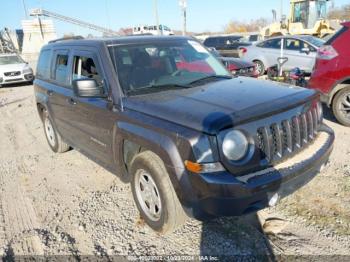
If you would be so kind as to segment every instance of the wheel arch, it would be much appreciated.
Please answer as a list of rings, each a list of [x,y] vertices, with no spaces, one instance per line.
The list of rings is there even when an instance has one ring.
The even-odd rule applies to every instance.
[[[138,153],[148,150],[159,156],[163,162],[180,202],[185,206],[189,207],[192,200],[190,194],[186,194],[183,192],[190,192],[191,188],[190,182],[185,169],[184,164],[175,142],[168,136],[135,124],[124,122],[118,122],[116,125],[114,139],[115,156],[116,164],[118,168],[118,173],[122,174],[121,179],[125,182],[130,182],[130,176],[128,173],[128,169],[134,158]]]
[[[346,78],[341,80],[336,83],[332,89],[329,95],[328,103],[328,106],[331,106],[333,103],[334,98],[338,92],[342,90],[344,88],[350,85],[350,77],[348,77]]]

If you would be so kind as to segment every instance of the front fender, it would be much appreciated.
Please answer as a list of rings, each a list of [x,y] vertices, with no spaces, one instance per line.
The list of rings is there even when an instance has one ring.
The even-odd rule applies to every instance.
[[[195,200],[191,193],[191,184],[184,166],[184,163],[178,150],[175,142],[170,137],[155,131],[140,126],[136,124],[121,121],[116,123],[115,130],[114,148],[116,148],[115,157],[118,167],[122,167],[122,170],[117,170],[125,176],[129,176],[127,172],[123,158],[123,141],[128,140],[155,153],[162,159],[167,170],[176,193],[182,205],[186,208],[191,207],[191,203]],[[129,180],[124,177],[123,180]]]

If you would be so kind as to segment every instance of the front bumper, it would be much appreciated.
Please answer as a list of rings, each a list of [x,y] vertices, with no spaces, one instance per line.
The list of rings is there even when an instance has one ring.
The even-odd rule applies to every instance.
[[[12,84],[19,83],[30,82],[34,80],[34,76],[33,73],[29,73],[23,74],[22,72],[22,74],[15,76],[1,76],[0,79],[0,85]]]
[[[236,177],[229,173],[224,172],[213,174],[189,174],[194,193],[198,199],[191,209],[190,215],[198,219],[205,219],[209,217],[222,216],[236,216],[260,210],[268,206],[271,198],[277,193],[280,198],[289,195],[310,181],[320,170],[328,160],[333,148],[334,138],[334,134],[331,129],[323,125],[318,137],[314,142],[297,155],[282,163],[264,170],[239,177]]]

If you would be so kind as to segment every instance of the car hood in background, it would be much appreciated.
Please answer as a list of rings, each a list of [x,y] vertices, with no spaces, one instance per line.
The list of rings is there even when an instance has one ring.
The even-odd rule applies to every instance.
[[[21,71],[27,67],[29,68],[29,66],[25,63],[21,63],[19,64],[12,64],[0,65],[0,73],[9,72],[17,71]]]
[[[309,101],[312,96],[318,96],[316,92],[309,89],[299,88],[292,86],[273,83],[269,81],[257,80],[251,78],[239,77],[231,80],[224,80],[213,82],[200,86],[187,89],[171,90],[155,93],[134,96],[125,98],[124,107],[142,113],[210,134],[217,134],[220,130],[261,117],[275,114]]]

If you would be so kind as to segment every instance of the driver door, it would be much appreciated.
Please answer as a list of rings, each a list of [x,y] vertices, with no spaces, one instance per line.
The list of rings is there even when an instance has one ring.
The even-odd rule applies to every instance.
[[[88,156],[98,160],[108,165],[113,163],[112,144],[112,132],[115,118],[115,114],[110,110],[111,104],[107,97],[108,91],[108,86],[100,60],[96,52],[92,49],[91,51],[87,51],[73,50],[72,59],[72,70],[71,74],[72,83],[74,80],[87,78],[94,79],[106,95],[106,97],[89,98],[87,97],[77,97],[75,94],[69,99],[72,113],[70,117],[71,125],[78,136],[77,142],[79,148],[85,152]]]

